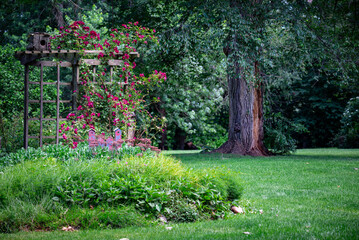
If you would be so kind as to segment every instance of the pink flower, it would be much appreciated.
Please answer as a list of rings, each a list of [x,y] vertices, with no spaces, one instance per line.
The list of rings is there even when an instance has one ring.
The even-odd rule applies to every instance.
[[[83,124],[82,128],[85,129],[86,128],[86,124]]]
[[[103,46],[101,44],[97,44],[97,47],[101,49],[102,50],[103,50]]]
[[[111,45],[107,42],[107,38],[104,43],[104,46],[109,47]]]
[[[78,134],[78,129],[76,127],[74,130],[75,135],[76,134]]]
[[[102,58],[103,56],[104,58],[104,55],[101,51],[98,55],[98,59]]]
[[[98,113],[97,116],[100,117],[100,113]]]
[[[63,134],[63,139],[65,139],[66,141],[67,137],[66,134]]]
[[[153,33],[157,32],[155,31],[157,30],[153,29]]]
[[[96,38],[98,35],[96,32],[92,30],[91,32],[90,30],[90,37],[92,38]]]
[[[144,77],[144,74],[142,73],[138,76],[143,77]]]

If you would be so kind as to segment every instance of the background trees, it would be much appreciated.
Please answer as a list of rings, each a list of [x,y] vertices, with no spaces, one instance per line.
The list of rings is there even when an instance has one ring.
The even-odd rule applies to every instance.
[[[348,127],[340,125],[349,123],[343,115],[344,109],[352,108],[348,101],[358,95],[358,59],[356,55],[358,44],[359,7],[356,1],[330,1],[314,0],[310,3],[306,1],[219,1],[175,1],[155,0],[133,1],[68,1],[64,0],[42,1],[13,0],[2,4],[0,8],[0,44],[4,46],[10,44],[24,48],[27,33],[38,31],[45,31],[47,26],[54,28],[68,21],[86,18],[95,27],[104,31],[115,24],[138,21],[143,25],[156,29],[160,40],[160,47],[150,49],[149,57],[140,59],[138,66],[145,73],[152,69],[161,69],[167,73],[168,80],[159,93],[161,102],[152,109],[153,113],[168,118],[167,127],[161,136],[157,136],[157,143],[163,148],[184,148],[187,141],[191,141],[200,146],[218,147],[225,142],[229,128],[229,140],[238,135],[236,123],[246,119],[235,114],[238,108],[229,107],[233,100],[234,86],[238,79],[232,75],[240,70],[242,79],[261,95],[259,99],[263,98],[263,117],[258,123],[264,122],[264,143],[272,151],[282,153],[292,150],[296,147],[322,147],[338,144],[349,132]],[[9,77],[9,70],[0,76],[2,82],[7,81],[22,85],[22,81]],[[15,103],[17,113],[21,113],[22,101]],[[7,113],[12,111],[9,106],[2,104],[1,108]],[[11,119],[10,115],[3,115],[2,120]],[[15,64],[15,60],[7,59],[8,64]],[[262,131],[259,127],[257,132],[259,137]],[[21,91],[16,94],[21,100]]]

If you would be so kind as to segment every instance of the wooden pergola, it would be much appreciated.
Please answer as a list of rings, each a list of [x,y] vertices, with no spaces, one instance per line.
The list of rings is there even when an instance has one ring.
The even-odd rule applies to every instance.
[[[29,139],[38,139],[40,148],[43,144],[43,139],[55,139],[57,145],[62,137],[59,134],[59,122],[67,119],[61,116],[60,115],[60,103],[70,103],[74,112],[77,109],[76,102],[76,95],[72,96],[71,100],[66,100],[60,99],[60,86],[62,85],[69,86],[73,92],[78,90],[79,78],[79,66],[84,63],[88,64],[92,66],[92,71],[96,74],[96,66],[103,64],[95,57],[103,51],[89,50],[90,51],[65,50],[48,50],[48,34],[41,33],[37,33],[30,35],[30,42],[27,51],[20,51],[15,53],[15,56],[25,68],[24,87],[24,148],[27,149]],[[43,100],[43,93],[44,85],[56,85],[57,89],[56,99],[50,100]],[[43,136],[43,121],[56,121],[56,136]],[[55,82],[45,82],[43,75],[44,67],[55,67],[57,70],[57,78]],[[110,59],[107,64],[110,70],[110,83],[113,79],[113,67],[122,65],[124,61],[119,59],[123,54],[121,52],[115,55],[114,59]],[[44,118],[43,113],[44,107],[44,103],[56,103],[56,118]],[[72,68],[72,82],[60,82],[61,67]],[[29,118],[29,103],[40,103],[40,116],[37,118]],[[32,84],[40,85],[40,99],[29,99],[29,85]],[[29,81],[29,66],[40,67],[40,74],[39,81]],[[40,128],[39,135],[29,135],[29,121],[40,121]],[[129,54],[132,59],[140,55],[136,52],[132,52]],[[84,56],[89,56],[89,59],[84,59]],[[94,82],[96,81],[94,73]]]

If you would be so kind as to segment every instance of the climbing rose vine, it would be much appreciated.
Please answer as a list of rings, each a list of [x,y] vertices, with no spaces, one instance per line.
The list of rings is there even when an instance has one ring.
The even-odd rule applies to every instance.
[[[68,121],[62,124],[59,131],[66,143],[73,148],[77,147],[78,142],[87,138],[88,129],[93,129],[98,133],[110,136],[115,128],[121,129],[125,136],[131,129],[141,134],[148,134],[149,129],[161,130],[165,120],[155,118],[148,112],[147,107],[151,102],[144,100],[150,90],[158,86],[166,80],[166,73],[155,70],[147,77],[142,73],[135,73],[136,64],[132,57],[139,46],[146,46],[150,43],[158,43],[158,39],[154,34],[156,30],[139,26],[138,22],[125,24],[117,28],[112,29],[108,36],[103,38],[96,31],[91,29],[81,21],[77,21],[72,24],[59,30],[59,33],[51,37],[51,50],[79,50],[82,59],[95,59],[101,61],[94,71],[94,67],[80,60],[79,83],[78,91],[73,93],[77,98],[78,108],[67,116]],[[119,60],[121,65],[109,67],[109,60]],[[141,119],[142,127],[137,123],[136,119]],[[86,50],[96,50],[89,54]],[[151,101],[159,101],[158,97]]]

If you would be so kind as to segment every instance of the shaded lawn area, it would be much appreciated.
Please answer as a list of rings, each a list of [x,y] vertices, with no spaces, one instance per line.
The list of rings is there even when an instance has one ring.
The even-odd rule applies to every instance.
[[[271,239],[359,239],[359,169],[359,149],[352,150],[344,149],[304,149],[290,156],[277,156],[264,158],[242,157],[218,154],[199,154],[195,151],[169,151],[165,153],[173,155],[189,167],[200,169],[221,166],[240,171],[245,182],[245,193],[242,199],[243,204],[248,205],[258,210],[262,209],[264,214],[255,213],[233,216],[225,220],[180,224],[170,224],[172,229],[168,230],[163,226],[144,228],[129,228],[112,230],[65,232],[22,232],[15,234],[0,235],[1,239],[119,239],[123,238],[134,239]],[[250,231],[250,235],[243,234]]]

